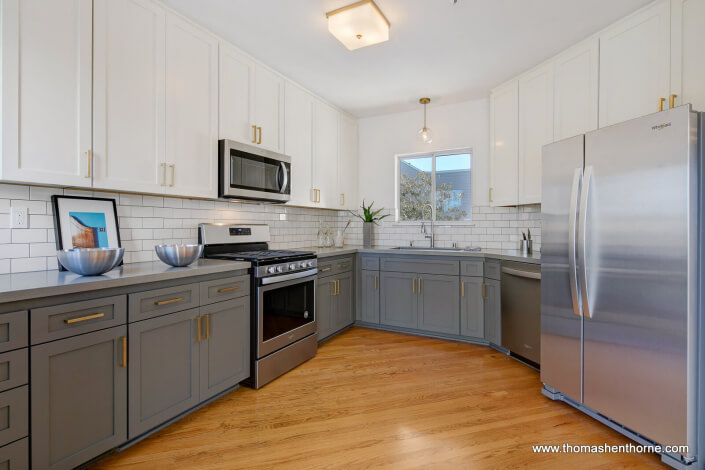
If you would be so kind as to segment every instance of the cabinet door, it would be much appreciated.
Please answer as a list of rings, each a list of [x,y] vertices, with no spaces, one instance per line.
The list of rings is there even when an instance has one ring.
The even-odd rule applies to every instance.
[[[332,334],[334,330],[333,322],[334,322],[335,309],[334,294],[336,290],[333,277],[317,279],[316,302],[316,311],[318,339],[321,340]]]
[[[338,284],[338,291],[335,297],[336,306],[335,311],[336,318],[335,325],[335,330],[336,332],[351,325],[354,321],[353,308],[353,292],[352,271],[336,276]]]
[[[151,0],[127,0],[120,2],[105,0],[94,0],[94,7],[93,150],[93,172],[94,188],[157,193],[164,191],[165,133],[165,31],[166,11]]]
[[[329,208],[338,208],[338,201],[339,193],[337,183],[338,145],[339,114],[335,109],[320,101],[316,100],[314,106],[314,164],[313,168],[314,182],[314,187],[317,192],[318,206]]]
[[[518,200],[518,85],[518,81],[513,81],[493,91],[490,97],[490,149],[491,153],[490,164],[491,181],[490,186],[490,206],[501,206],[516,205]]]
[[[460,333],[460,295],[459,276],[453,276],[421,274],[418,281],[419,302],[418,313],[418,328],[422,330],[456,335]]]
[[[475,338],[484,338],[485,334],[484,327],[484,310],[483,287],[483,279],[479,277],[461,277],[460,332],[461,335]]]
[[[543,145],[553,142],[553,125],[554,66],[552,62],[523,75],[519,80],[519,152],[518,175],[519,204],[536,204],[541,202],[541,171],[542,149]]]
[[[31,347],[31,432],[32,468],[46,468],[66,469],[75,467],[127,441],[127,370],[123,351],[127,328],[120,326]]]
[[[254,121],[254,77],[255,65],[253,61],[225,42],[220,42],[219,47],[219,138],[232,140],[248,144],[256,143],[256,136],[253,129]]]
[[[2,162],[1,179],[14,181],[83,187],[91,187],[89,162],[91,147],[92,45],[92,0],[3,0],[0,6],[2,55]]]
[[[670,8],[668,0],[662,0],[629,16],[606,30],[600,34],[600,73],[599,126],[603,127],[658,111],[660,98],[668,98],[670,90]]]
[[[671,93],[677,94],[675,105],[691,103],[694,110],[701,111],[705,110],[705,62],[702,58],[702,46],[705,42],[705,0],[672,0],[671,5]]]
[[[358,126],[356,120],[346,115],[340,114],[340,132],[339,147],[338,170],[338,208],[353,210],[357,208],[357,175],[358,170],[357,166],[358,156]]]
[[[380,323],[380,308],[379,271],[369,271],[363,270],[361,273],[361,321],[369,323]]]
[[[596,129],[598,124],[598,109],[599,53],[599,40],[595,37],[581,43],[569,49],[556,58],[555,62],[554,101],[554,142]]]
[[[128,436],[132,439],[180,414],[198,404],[199,400],[199,339],[197,333],[198,309],[192,309],[129,324],[129,429]]]
[[[315,199],[312,195],[313,129],[313,97],[295,85],[288,82],[285,85],[285,154],[292,158],[291,175],[291,199],[290,204],[300,206],[312,206]]]
[[[255,71],[255,123],[258,128],[258,144],[267,149],[276,152],[283,152],[284,147],[283,142],[284,94],[284,82],[281,77],[261,66],[256,66]]]
[[[239,383],[250,376],[250,297],[243,297],[237,299],[213,304],[200,308],[203,337],[199,347],[200,365],[200,401],[203,401]]]
[[[497,345],[501,345],[501,308],[500,285],[500,281],[491,279],[484,279],[485,285],[484,313],[485,317],[485,338],[492,343]]]
[[[418,324],[417,320],[418,314],[418,292],[417,273],[380,272],[380,323],[386,325],[416,329]]]
[[[167,194],[211,198],[217,198],[218,118],[218,43],[216,38],[177,16],[168,13],[166,26],[166,130]]]

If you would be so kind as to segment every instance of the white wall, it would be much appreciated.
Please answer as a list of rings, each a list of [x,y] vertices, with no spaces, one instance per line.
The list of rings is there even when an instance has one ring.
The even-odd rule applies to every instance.
[[[427,124],[433,133],[433,141],[430,145],[418,142],[416,136],[423,123],[423,108],[420,104],[418,111],[392,114],[359,119],[359,135],[358,200],[375,201],[375,207],[384,207],[392,210],[395,206],[395,156],[399,154],[417,153],[460,148],[472,148],[472,197],[473,205],[482,206],[488,205],[489,159],[489,105],[488,98],[440,106],[429,106],[427,110]]]

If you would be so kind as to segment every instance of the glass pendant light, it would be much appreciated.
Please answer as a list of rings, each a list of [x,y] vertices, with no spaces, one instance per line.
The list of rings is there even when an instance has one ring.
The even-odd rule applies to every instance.
[[[431,101],[430,98],[424,97],[418,101],[424,106],[424,119],[423,128],[418,131],[418,137],[421,143],[425,143],[428,144],[432,142],[432,136],[431,129],[427,127],[426,120],[426,105]]]

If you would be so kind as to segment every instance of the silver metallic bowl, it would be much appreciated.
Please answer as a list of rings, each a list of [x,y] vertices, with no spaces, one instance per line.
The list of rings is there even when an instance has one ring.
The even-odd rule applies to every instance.
[[[75,273],[86,276],[100,275],[109,271],[119,264],[124,255],[124,248],[79,248],[75,249],[57,250],[57,254],[58,262],[65,268]]]
[[[155,246],[155,250],[159,258],[165,263],[175,267],[179,267],[186,266],[192,263],[201,256],[204,246],[199,244],[194,244],[178,245],[172,244],[170,245],[159,245]]]

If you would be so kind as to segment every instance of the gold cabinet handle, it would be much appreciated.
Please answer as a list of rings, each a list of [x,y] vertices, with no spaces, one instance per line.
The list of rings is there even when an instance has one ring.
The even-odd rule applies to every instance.
[[[231,286],[233,287],[222,288],[217,290],[217,293],[223,293],[235,291],[239,289],[239,286]]]
[[[420,277],[418,280],[418,293],[421,294],[422,292],[422,280]]]
[[[350,265],[346,263],[344,264],[339,264],[338,267],[339,269],[343,269],[348,267]]]
[[[416,293],[416,279],[414,278],[412,278],[412,293]]]
[[[170,304],[184,301],[183,297],[179,297],[177,298],[160,301],[155,301],[154,304],[156,306],[162,306]]]
[[[195,320],[197,324],[197,342],[199,342],[200,343],[202,339],[202,335],[201,316],[199,316],[195,318]]]
[[[92,152],[89,148],[85,153],[87,156],[87,173],[84,178],[90,178],[92,175]]]
[[[461,282],[461,297],[464,297],[465,295],[465,282]]]
[[[333,268],[329,267],[325,267],[318,270],[321,272],[326,272],[331,270]]]
[[[487,284],[485,283],[483,283],[482,286],[482,298],[483,300],[487,300],[486,289]]]
[[[341,290],[340,287],[340,280],[335,281],[337,282],[337,295],[340,295]]]
[[[331,292],[331,296],[335,296],[336,294],[336,281],[334,280],[328,281],[333,284],[333,291]]]
[[[206,340],[210,338],[210,314],[207,314],[203,317],[205,317],[205,338]]]
[[[172,188],[175,184],[175,164],[170,164],[169,166],[171,170],[171,183],[168,185]]]
[[[676,99],[678,95],[676,94],[672,94],[670,95],[669,106],[671,109],[675,107],[675,99]]]
[[[345,204],[345,194],[343,193],[341,193],[341,206],[344,206]]]
[[[489,202],[493,202],[492,197],[492,192],[493,188],[491,186],[489,189]]]
[[[659,112],[663,111],[664,103],[666,100],[667,99],[662,97],[660,98],[659,99]]]
[[[122,361],[120,365],[122,367],[127,367],[127,337],[124,336],[119,339],[121,339],[122,347]]]
[[[159,164],[162,166],[162,181],[161,186],[167,186],[167,165],[168,164],[164,163]]]
[[[104,317],[106,315],[103,313],[95,313],[97,314],[93,314],[81,317],[73,318],[69,319],[65,319],[64,322],[69,325],[86,321]]]
[[[375,276],[374,279],[374,286],[375,290],[378,290],[378,276]]]
[[[259,135],[257,142],[257,144],[261,144],[262,142],[262,127],[258,127]]]
[[[257,126],[255,125],[250,126],[253,128],[253,138],[252,143],[257,143]]]

